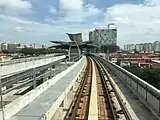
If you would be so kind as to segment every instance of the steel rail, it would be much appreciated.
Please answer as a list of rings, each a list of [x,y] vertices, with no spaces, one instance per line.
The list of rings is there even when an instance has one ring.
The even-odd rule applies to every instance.
[[[80,103],[83,92],[84,86],[85,88],[85,84],[87,80],[88,79],[86,79],[89,74],[89,72],[90,66],[91,68],[89,61],[88,63],[89,65],[85,75],[85,78],[83,82],[82,83],[81,89],[78,94],[78,97],[76,101],[75,106],[73,110],[72,114],[70,118],[70,120],[72,120],[76,118],[77,110],[79,106],[79,102]],[[86,114],[87,114],[87,113],[86,112]],[[86,115],[85,114],[85,116],[86,116]]]
[[[101,67],[100,63],[93,58],[93,59],[95,62],[97,66],[99,73],[103,86],[105,89],[106,94],[107,98],[108,102],[109,100],[109,105],[111,114],[112,120],[117,120],[116,114],[116,110],[115,112],[114,108],[110,95],[106,84],[106,80],[104,76],[104,71],[105,70],[101,69]]]
[[[77,90],[76,89],[76,94],[70,106],[66,115],[65,116],[65,120],[81,120],[79,119],[87,120],[89,115],[89,106],[91,94],[92,76],[92,68],[93,70],[92,61],[91,63],[92,59],[94,63],[97,70],[96,69],[97,76],[100,78],[95,78],[101,81],[99,83],[97,81],[97,88],[101,89],[103,94],[104,98],[102,98],[98,94],[97,99],[100,99],[98,100],[104,99],[105,101],[104,103],[100,102],[102,103],[98,104],[99,108],[98,106],[99,113],[98,111],[98,119],[105,118],[111,120],[118,120],[119,118],[118,114],[119,114],[115,109],[111,95],[109,90],[108,89],[107,81],[108,82],[112,88],[112,90],[114,93],[118,103],[119,103],[120,109],[121,107],[123,118],[124,116],[126,120],[133,120],[124,103],[116,89],[113,84],[107,72],[103,65],[105,63],[101,63],[99,59],[96,58],[91,56],[92,57],[87,57],[87,63],[88,61],[87,67],[85,71],[85,73],[83,77],[84,79],[81,81],[79,86]],[[108,106],[107,108],[99,106],[102,105]],[[84,92],[88,93],[87,94],[87,97],[83,97],[86,95]],[[89,83],[88,84],[88,80],[91,80]],[[80,111],[80,114],[78,114],[78,111]],[[91,69],[91,75],[89,74],[90,72]],[[100,83],[102,85],[98,85]],[[105,110],[105,112],[102,111]],[[107,76],[107,80],[106,79]],[[88,78],[89,77],[91,78]]]
[[[80,102],[81,104],[81,98],[84,96],[83,93],[84,95],[83,90],[85,89],[85,85],[86,85],[89,74],[90,71],[92,74],[92,70],[91,67],[92,69],[91,62],[91,61],[88,57],[87,59],[87,67],[85,71],[85,73],[83,77],[83,79],[80,84],[77,91],[76,90],[76,94],[75,97],[70,106],[69,109],[68,113],[65,115],[65,120],[75,120],[77,115],[77,111],[79,107]],[[85,112],[84,117],[85,118],[87,119],[89,110],[86,111],[88,112]],[[86,109],[90,109],[89,108],[89,101],[91,100],[86,101],[88,102],[86,106]],[[91,85],[89,89],[89,95],[91,90]],[[90,98],[90,94],[88,98],[89,100]]]
[[[103,72],[103,75],[101,76],[107,76],[108,80],[109,80],[110,84],[112,87],[118,101],[125,116],[126,120],[133,120],[126,107],[123,101],[117,91],[114,85],[113,85],[111,80],[103,65],[105,63],[100,62],[99,59],[100,59],[99,57],[97,62],[99,65],[99,70],[100,68]],[[104,83],[106,84],[105,80]]]

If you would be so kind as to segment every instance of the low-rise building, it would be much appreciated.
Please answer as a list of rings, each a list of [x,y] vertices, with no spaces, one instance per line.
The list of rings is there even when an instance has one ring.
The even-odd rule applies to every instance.
[[[8,43],[8,52],[14,53],[19,51],[18,50],[18,48],[17,50],[18,44],[16,44]]]
[[[160,42],[159,41],[155,41],[153,44],[153,50],[156,52],[160,52]]]
[[[0,42],[0,52],[2,52],[2,46]]]
[[[133,44],[131,44],[130,47],[131,50],[134,50],[135,49],[135,45]]]
[[[1,43],[1,47],[2,51],[8,50],[8,44],[6,43]]]
[[[131,44],[127,44],[127,50],[131,50]]]
[[[0,62],[9,61],[11,60],[11,57],[6,54],[0,53]]]
[[[135,50],[138,51],[140,51],[140,44],[136,44],[135,46]]]
[[[10,53],[13,53],[18,52],[17,46],[18,48],[19,44],[15,43],[1,43],[0,46],[1,46],[1,50],[2,52],[6,51]]]
[[[134,50],[135,50],[141,53],[147,53],[160,52],[160,41],[156,41],[153,43],[148,43],[134,44],[130,44],[124,45],[124,50],[131,50],[129,51]]]
[[[95,42],[94,35],[94,31],[95,30],[89,32],[89,41],[91,42]]]
[[[148,49],[149,53],[152,53],[153,51],[152,47],[152,43],[148,43]]]
[[[124,45],[124,50],[127,50],[127,45]]]

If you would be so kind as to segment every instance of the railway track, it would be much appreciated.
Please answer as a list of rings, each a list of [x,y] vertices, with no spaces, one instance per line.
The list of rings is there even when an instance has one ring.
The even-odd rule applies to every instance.
[[[111,83],[106,71],[102,64],[96,59],[95,58],[87,57],[87,66],[83,79],[80,84],[73,101],[65,117],[65,120],[132,120],[129,114],[126,110],[124,105],[118,95],[114,87]]]
[[[88,57],[87,63],[87,67],[85,71],[85,73],[83,77],[83,79],[80,84],[80,86],[77,91],[74,99],[70,107],[69,111],[66,116],[65,119],[66,120],[86,120],[88,117],[89,104],[90,96],[91,86],[92,74],[91,76],[92,72],[92,66],[91,61]]]

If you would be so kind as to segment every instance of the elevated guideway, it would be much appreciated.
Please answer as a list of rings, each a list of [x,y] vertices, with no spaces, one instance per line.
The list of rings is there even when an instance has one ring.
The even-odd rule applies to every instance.
[[[70,66],[70,63],[68,63],[62,62],[61,64],[57,64],[55,67],[50,70],[48,70],[36,76],[35,81],[36,79],[36,85],[33,84],[34,79],[33,78],[29,78],[22,80],[19,81],[17,77],[17,81],[18,80],[15,84],[14,83],[12,87],[3,91],[3,99],[4,107],[11,102],[24,95],[30,91],[44,82],[50,79],[56,75],[60,73],[66,69]],[[10,84],[9,82],[8,84]]]
[[[38,60],[46,58],[50,58],[51,57],[65,55],[62,53],[54,53],[56,54],[51,54],[41,55],[37,57],[29,57],[23,58],[15,59],[8,61],[4,61],[0,62],[0,66],[3,66],[13,64],[25,62]]]
[[[15,73],[23,71],[30,69],[35,68],[49,64],[50,64],[57,61],[65,59],[67,57],[64,55],[60,56],[53,57],[49,56],[49,57],[37,60],[24,62],[21,63],[11,64],[3,66],[0,67],[0,76],[2,77]]]
[[[117,65],[108,61],[101,57],[93,53],[89,58],[84,56],[74,64],[59,74],[46,81],[42,84],[31,91],[5,106],[4,113],[6,120],[53,120],[80,119],[87,118],[88,120],[95,119],[106,119],[106,118],[115,120],[119,119],[120,120],[160,120],[160,90],[157,89],[136,76]],[[1,114],[0,118],[1,120],[2,116]]]
[[[25,95],[21,97],[9,104],[4,108],[5,118],[11,120],[50,120],[60,105],[65,104],[68,92],[72,89],[74,88],[75,82],[76,81],[80,78],[79,77],[83,70],[86,64],[85,57],[82,57],[80,60],[70,67],[64,71],[57,75],[51,79],[45,82],[41,85],[36,88]]]
[[[119,66],[94,54],[105,66],[113,77],[114,77],[115,84],[119,85],[119,87],[130,103],[135,112],[137,112],[138,116],[140,119],[141,120],[147,120],[145,119],[154,120],[160,120],[160,90],[159,90],[143,80],[135,75],[126,70]]]

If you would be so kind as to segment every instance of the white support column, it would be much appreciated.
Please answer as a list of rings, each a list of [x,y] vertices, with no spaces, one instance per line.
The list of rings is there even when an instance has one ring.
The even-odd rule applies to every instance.
[[[36,68],[33,68],[33,87],[35,90],[36,86]]]
[[[81,54],[81,52],[79,46],[77,42],[75,42],[77,46],[79,54],[79,58]]]
[[[2,117],[2,120],[5,120],[4,107],[3,96],[2,91],[2,87],[1,74],[0,77],[0,92],[1,104]]]
[[[52,63],[50,63],[50,80],[52,77]]]
[[[44,83],[47,79],[47,77],[45,73],[43,76],[43,81]]]
[[[71,57],[70,53],[71,55],[71,48],[73,43],[73,41],[70,45],[68,52],[69,62],[70,62]]]
[[[80,58],[81,52],[81,51],[77,42],[76,43],[75,41],[71,43],[69,49],[68,53],[69,59],[69,63],[71,59],[71,48],[74,42],[75,42],[75,43],[77,47],[79,56]]]

